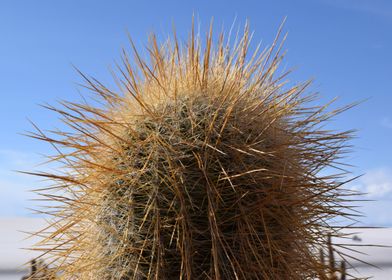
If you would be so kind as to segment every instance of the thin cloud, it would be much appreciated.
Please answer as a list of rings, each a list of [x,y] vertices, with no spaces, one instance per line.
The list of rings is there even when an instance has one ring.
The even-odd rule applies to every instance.
[[[37,163],[38,157],[37,155],[30,152],[25,152],[16,150],[6,149],[0,149],[0,165],[2,168],[7,167],[11,169],[24,168],[22,169],[34,167]]]
[[[392,129],[392,120],[390,118],[386,117],[382,119],[381,124],[382,126],[387,128]]]
[[[352,188],[361,192],[364,192],[368,198],[375,199],[392,199],[392,168],[379,168],[367,171],[365,175],[360,179],[358,183],[353,186]]]
[[[322,3],[338,8],[366,13],[375,15],[390,19],[392,19],[392,6],[391,2],[376,0],[321,0]]]
[[[38,178],[16,172],[15,170],[28,171],[34,171],[38,167],[38,163],[42,162],[42,158],[38,155],[33,153],[9,149],[0,149],[0,197],[2,197],[0,208],[0,217],[27,215],[31,212],[25,208],[34,208],[35,203],[28,201],[32,198],[37,198],[37,196],[29,191],[37,188],[47,186],[47,184]],[[49,165],[40,167],[39,170],[44,171],[49,171]]]

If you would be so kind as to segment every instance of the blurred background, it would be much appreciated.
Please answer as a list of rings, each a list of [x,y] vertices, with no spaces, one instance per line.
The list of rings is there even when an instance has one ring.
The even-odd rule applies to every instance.
[[[21,231],[33,231],[44,224],[43,216],[31,214],[30,210],[39,204],[30,190],[46,184],[33,177],[20,174],[14,170],[48,170],[54,166],[38,166],[44,159],[41,155],[54,153],[49,146],[20,135],[33,129],[30,119],[42,129],[51,130],[63,127],[56,115],[38,105],[47,103],[53,105],[62,100],[80,100],[81,88],[77,85],[83,80],[72,66],[110,86],[114,84],[109,71],[119,61],[122,48],[129,49],[128,32],[140,50],[146,45],[150,33],[155,32],[162,41],[171,33],[174,24],[180,40],[186,40],[193,14],[196,20],[196,28],[203,35],[213,17],[215,30],[243,27],[247,19],[253,32],[253,47],[260,42],[265,48],[271,43],[282,21],[287,17],[283,30],[289,34],[285,46],[288,55],[282,65],[285,70],[296,69],[289,77],[291,83],[314,79],[310,91],[320,93],[322,103],[338,97],[332,108],[359,101],[365,101],[359,105],[335,118],[330,127],[337,130],[357,129],[356,138],[352,140],[353,152],[346,157],[345,162],[351,164],[353,176],[364,175],[351,183],[349,187],[366,193],[365,199],[370,200],[359,205],[364,217],[359,218],[358,226],[392,227],[392,109],[391,79],[392,71],[392,2],[388,0],[279,0],[271,1],[249,0],[235,1],[229,0],[169,1],[95,1],[89,0],[41,1],[2,0],[0,4],[0,125],[2,129],[0,140],[0,279],[19,279],[23,272],[23,264],[37,254],[19,248],[28,247],[36,240],[27,238]],[[359,273],[371,273],[377,279],[392,279],[392,251],[385,248],[372,248],[365,252],[369,255],[362,257],[382,268],[359,267]],[[392,244],[392,231],[384,229],[359,233],[363,243]]]

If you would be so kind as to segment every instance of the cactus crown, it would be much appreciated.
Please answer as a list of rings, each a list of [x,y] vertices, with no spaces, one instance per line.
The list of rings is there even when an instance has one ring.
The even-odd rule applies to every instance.
[[[282,58],[280,32],[270,48],[251,53],[248,27],[233,45],[222,33],[215,44],[211,27],[203,47],[193,28],[187,44],[182,44],[175,38],[160,46],[153,35],[148,46],[149,60],[143,60],[135,48],[133,60],[124,52],[118,78],[118,91],[113,91],[96,81],[85,76],[87,87],[102,101],[100,106],[63,102],[63,108],[48,107],[60,114],[71,132],[57,132],[57,137],[46,135],[39,130],[31,136],[54,144],[60,153],[53,159],[65,164],[62,174],[35,173],[55,181],[51,189],[38,192],[50,200],[60,202],[55,210],[47,210],[55,219],[43,233],[42,248],[64,279],[299,279],[322,278],[325,268],[318,258],[318,247],[325,247],[328,232],[338,233],[328,225],[331,217],[346,215],[341,172],[322,177],[320,171],[337,165],[351,132],[335,132],[322,129],[322,123],[340,111],[326,112],[326,106],[311,105],[315,95],[305,93],[309,82],[288,87],[285,81],[286,73],[277,74],[277,70]]]

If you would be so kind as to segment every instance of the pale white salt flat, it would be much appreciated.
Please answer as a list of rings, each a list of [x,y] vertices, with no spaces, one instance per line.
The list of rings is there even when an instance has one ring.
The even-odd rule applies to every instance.
[[[16,218],[0,218],[0,271],[23,269],[23,264],[28,262],[40,253],[22,249],[31,247],[38,240],[35,238],[30,238],[26,239],[29,235],[20,231],[34,232],[44,227],[45,223],[44,219],[32,218],[23,218],[20,217]]]
[[[21,249],[30,247],[38,240],[35,238],[26,239],[27,235],[19,231],[36,231],[43,228],[46,223],[43,219],[33,218],[19,218],[0,218],[0,280],[15,280],[20,279],[25,272],[20,271],[24,269],[23,264],[40,254],[38,253]],[[392,248],[365,246],[361,246],[366,244],[373,245],[383,245],[392,246],[392,228],[387,228],[383,229],[360,229],[356,230],[357,240],[350,239],[338,240],[332,240],[336,243],[351,245],[363,253],[354,253],[354,256],[366,262],[379,266],[382,269],[379,269],[367,266],[355,260],[351,260],[351,264],[357,269],[357,272],[350,270],[351,273],[362,277],[371,276],[376,280],[392,280]],[[346,249],[342,252],[348,252]],[[349,231],[354,233],[354,230]]]

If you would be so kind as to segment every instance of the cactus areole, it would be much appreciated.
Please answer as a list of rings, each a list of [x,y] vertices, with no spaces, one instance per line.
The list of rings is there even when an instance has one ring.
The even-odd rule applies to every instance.
[[[336,132],[323,129],[324,122],[340,111],[328,111],[326,106],[317,105],[315,95],[307,93],[308,82],[288,86],[285,72],[280,71],[282,41],[279,34],[271,46],[262,51],[250,44],[248,27],[232,44],[222,33],[215,39],[211,28],[204,41],[194,34],[193,27],[187,42],[178,41],[175,35],[163,45],[151,36],[146,59],[134,49],[131,58],[125,51],[116,78],[118,88],[113,90],[84,75],[87,87],[95,94],[93,102],[62,102],[61,108],[48,107],[59,114],[68,127],[65,131],[46,134],[38,130],[31,136],[54,144],[59,154],[53,158],[64,165],[56,174],[34,173],[49,178],[53,183],[49,189],[37,191],[46,198],[58,203],[45,211],[54,218],[47,228],[38,234],[44,238],[36,248],[43,250],[47,262],[58,271],[58,278],[66,279],[324,279],[326,270],[319,258],[319,247],[326,249],[327,234],[340,232],[330,226],[330,219],[346,215],[344,179],[341,169],[336,169],[352,132]]]

